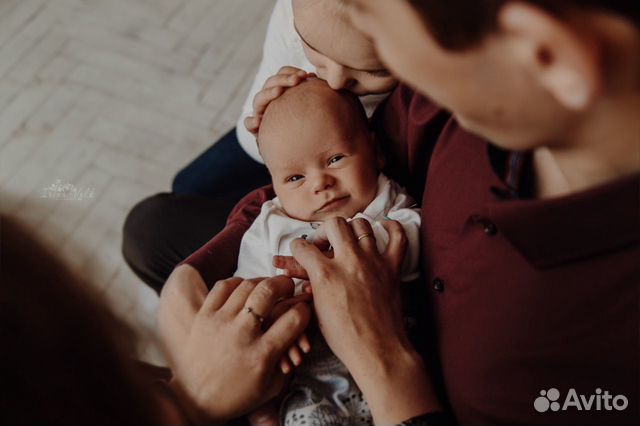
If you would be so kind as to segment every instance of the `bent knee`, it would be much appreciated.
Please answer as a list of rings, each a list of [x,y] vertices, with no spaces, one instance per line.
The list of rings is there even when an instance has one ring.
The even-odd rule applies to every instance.
[[[133,207],[126,217],[123,228],[122,254],[126,262],[141,279],[157,291],[161,288],[164,281],[175,265],[171,264],[168,254],[163,252],[167,246],[165,234],[167,230],[166,206],[171,198],[171,194],[157,194],[141,201]]]

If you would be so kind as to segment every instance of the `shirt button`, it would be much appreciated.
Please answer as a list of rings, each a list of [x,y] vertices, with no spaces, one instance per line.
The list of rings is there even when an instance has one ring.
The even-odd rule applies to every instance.
[[[497,234],[497,229],[496,225],[491,222],[488,222],[488,221],[484,223],[484,231],[487,235],[492,236]]]
[[[435,291],[442,292],[444,289],[444,284],[443,280],[437,277],[433,279],[432,284]]]

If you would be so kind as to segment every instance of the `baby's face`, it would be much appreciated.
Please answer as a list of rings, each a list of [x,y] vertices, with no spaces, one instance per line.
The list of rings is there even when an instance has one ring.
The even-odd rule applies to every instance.
[[[352,109],[335,105],[329,111],[320,107],[311,114],[304,114],[305,108],[293,108],[300,113],[295,119],[281,120],[280,125],[263,121],[260,132],[260,148],[262,156],[271,174],[275,191],[288,215],[294,218],[306,221],[322,221],[338,216],[349,218],[364,210],[376,196],[378,172],[382,161],[377,154],[372,136],[364,126],[354,126],[355,118],[348,115]]]

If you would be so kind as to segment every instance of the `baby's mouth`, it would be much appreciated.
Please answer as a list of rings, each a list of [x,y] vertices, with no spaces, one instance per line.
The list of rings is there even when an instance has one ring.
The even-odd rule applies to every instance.
[[[338,197],[328,201],[319,208],[315,213],[324,213],[329,212],[343,206],[343,205],[347,203],[350,197],[349,195],[341,197]]]

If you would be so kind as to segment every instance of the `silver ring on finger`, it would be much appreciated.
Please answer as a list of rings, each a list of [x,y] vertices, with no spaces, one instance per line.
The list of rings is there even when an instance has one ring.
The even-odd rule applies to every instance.
[[[252,307],[245,307],[244,310],[247,313],[252,315],[256,321],[256,323],[261,325],[265,320],[264,316],[260,315],[261,314],[256,313]]]

